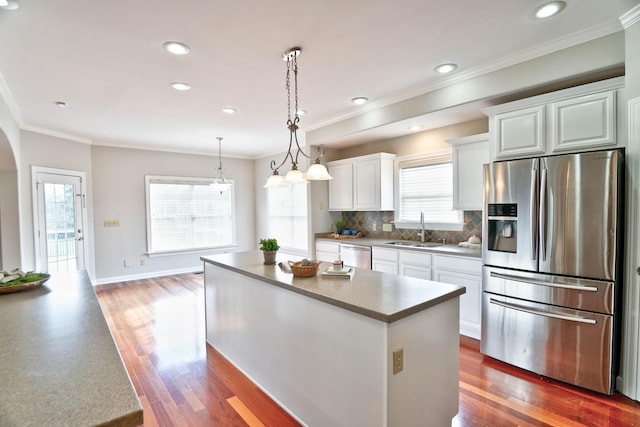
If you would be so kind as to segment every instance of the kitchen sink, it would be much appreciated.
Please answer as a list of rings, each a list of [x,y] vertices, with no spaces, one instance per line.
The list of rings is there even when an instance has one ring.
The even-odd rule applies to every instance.
[[[431,243],[409,242],[399,241],[395,241],[393,242],[386,242],[385,244],[393,245],[397,246],[418,247],[418,248],[423,247],[421,248],[439,247],[444,245],[437,243]]]

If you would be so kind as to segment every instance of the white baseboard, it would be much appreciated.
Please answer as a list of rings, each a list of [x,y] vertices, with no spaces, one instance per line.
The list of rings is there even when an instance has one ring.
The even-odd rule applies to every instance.
[[[203,268],[203,264],[198,264],[197,266],[187,267],[178,269],[170,270],[148,272],[132,275],[108,277],[106,278],[97,279],[93,282],[94,286],[121,282],[159,277],[187,273],[202,272]]]

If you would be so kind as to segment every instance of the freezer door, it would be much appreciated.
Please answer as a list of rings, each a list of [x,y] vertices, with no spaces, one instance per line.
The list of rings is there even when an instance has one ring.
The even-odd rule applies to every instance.
[[[538,159],[524,159],[512,161],[500,162],[484,165],[484,186],[485,190],[483,220],[483,261],[485,265],[500,266],[509,266],[510,268],[533,271],[537,271],[538,185]]]
[[[621,189],[620,184],[623,174],[622,151],[613,150],[542,158],[540,164],[540,239],[539,272],[608,280],[617,280],[615,263],[617,252],[617,239],[622,238],[619,203]]]
[[[612,394],[613,390],[614,369],[612,364],[613,356],[613,316],[563,308],[500,296],[483,292],[483,303],[481,352],[486,355],[533,372],[542,375],[590,389],[601,393]]]

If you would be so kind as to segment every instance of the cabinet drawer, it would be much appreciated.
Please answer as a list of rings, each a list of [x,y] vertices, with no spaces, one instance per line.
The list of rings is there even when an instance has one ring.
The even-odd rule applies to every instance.
[[[481,275],[482,273],[482,261],[479,259],[473,259],[469,258],[439,255],[435,255],[434,262],[438,269],[445,269],[462,272],[467,272],[472,274]]]
[[[316,251],[321,252],[329,252],[337,254],[339,254],[339,243],[336,242],[316,241]]]
[[[428,253],[419,252],[411,251],[400,251],[399,256],[400,261],[402,264],[406,264],[422,266],[432,266],[432,254]]]
[[[375,260],[380,260],[396,262],[398,261],[398,251],[391,249],[384,249],[373,247],[372,250],[372,258]]]

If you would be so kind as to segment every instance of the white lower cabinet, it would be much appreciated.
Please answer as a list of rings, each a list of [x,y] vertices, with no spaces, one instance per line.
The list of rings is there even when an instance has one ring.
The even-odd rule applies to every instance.
[[[482,271],[482,263],[480,259],[440,255],[436,254],[434,257],[434,268],[432,280],[439,282],[447,283],[466,287],[466,293],[460,296],[460,333],[480,340],[481,322]]]
[[[324,241],[320,240],[316,240],[315,244],[316,246],[316,252],[315,259],[319,261],[332,262],[340,259],[340,249],[339,242]]]
[[[410,251],[401,251],[399,253],[399,262],[400,274],[404,276],[413,277],[428,280],[432,280],[432,253],[425,253]]]
[[[395,274],[399,274],[398,263],[398,251],[394,249],[385,249],[376,247],[372,247],[372,270],[382,272]]]

